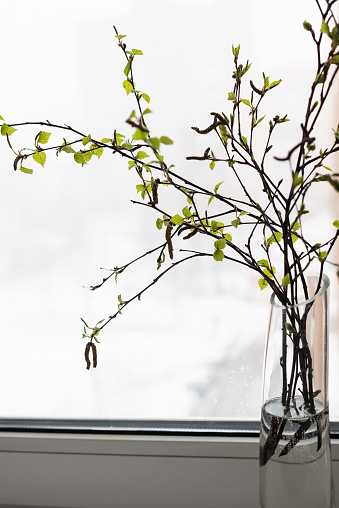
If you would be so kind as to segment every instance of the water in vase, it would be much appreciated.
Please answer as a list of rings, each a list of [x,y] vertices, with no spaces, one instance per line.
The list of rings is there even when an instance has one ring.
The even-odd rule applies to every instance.
[[[289,416],[285,415],[280,399],[274,399],[265,404],[262,413],[260,444],[261,456],[260,478],[261,508],[297,508],[335,508],[331,467],[331,462],[328,412],[319,400],[315,399],[315,405],[316,413],[311,414],[302,407],[302,398],[297,397],[294,406],[289,412]]]

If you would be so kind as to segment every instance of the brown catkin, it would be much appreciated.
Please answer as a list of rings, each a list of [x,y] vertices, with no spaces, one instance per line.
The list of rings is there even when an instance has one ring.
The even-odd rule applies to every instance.
[[[90,368],[91,363],[89,359],[89,352],[91,347],[91,343],[89,341],[86,345],[85,352],[85,358],[87,365],[87,370],[91,369]]]
[[[91,343],[92,350],[93,356],[93,368],[96,368],[97,366],[97,349],[95,344],[93,343]]]
[[[215,128],[215,124],[213,124],[211,125],[205,129],[200,129],[197,127],[191,127],[193,130],[200,134],[205,134],[209,133]]]
[[[160,179],[155,179],[152,188],[152,196],[153,204],[156,205],[158,204],[158,188],[160,181]]]
[[[173,223],[169,222],[168,227],[167,225],[165,236],[168,248],[169,255],[170,259],[173,259],[173,246],[171,236],[171,232],[173,227]]]
[[[184,237],[183,238],[184,240],[188,239],[192,237],[196,234],[197,234],[198,230],[199,229],[194,229],[194,230]]]

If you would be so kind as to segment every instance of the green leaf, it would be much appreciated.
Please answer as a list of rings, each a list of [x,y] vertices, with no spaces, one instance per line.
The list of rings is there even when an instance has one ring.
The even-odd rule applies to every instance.
[[[318,258],[321,261],[325,260],[327,257],[327,252],[325,251],[323,251],[319,253]]]
[[[38,143],[41,144],[47,144],[47,143],[49,140],[51,133],[49,133],[44,131],[40,131],[39,134],[38,139]]]
[[[5,136],[6,135],[10,136],[11,135],[17,130],[13,127],[12,127],[5,123],[4,122],[1,126],[1,135]]]
[[[234,92],[230,92],[229,94],[228,92],[228,100],[232,101],[235,100],[235,96]]]
[[[251,105],[250,101],[246,99],[241,99],[241,102],[246,105],[250,107]]]
[[[159,218],[157,218],[156,222],[156,226],[158,230],[161,230],[163,226],[163,220]]]
[[[265,289],[269,284],[268,283],[265,279],[259,279],[258,282],[259,286],[261,290],[261,291]]]
[[[210,228],[210,232],[214,233],[216,232],[220,232],[222,233],[224,228],[224,224],[221,222],[219,222],[212,220]]]
[[[64,143],[61,148],[60,150],[65,152],[68,153],[75,153],[75,151],[70,144]]]
[[[315,181],[328,181],[333,188],[338,192],[339,192],[339,181],[326,174],[327,175],[323,175],[317,178]]]
[[[255,121],[255,126],[256,126],[264,119],[266,115],[265,115],[259,119]]]
[[[220,125],[219,127],[219,131],[222,138],[227,138],[229,135],[229,133],[226,126],[224,125]]]
[[[241,221],[240,218],[237,218],[231,222],[231,225],[235,228],[236,228],[240,225]]]
[[[295,243],[299,238],[297,235],[291,234],[291,237],[292,243]]]
[[[295,221],[295,222],[291,224],[291,227],[293,231],[298,231],[300,229],[300,225],[298,221]]]
[[[121,146],[121,148],[128,150],[131,150],[134,146],[133,144],[126,142],[127,143],[123,143]]]
[[[217,184],[216,185],[214,189],[214,192],[216,195],[219,188],[222,184],[223,183],[225,182],[222,181]]]
[[[303,177],[301,174],[300,176],[296,173],[294,173],[293,180],[293,185],[295,188],[303,183]]]
[[[339,46],[339,30],[338,25],[335,25],[332,30],[330,36],[332,40],[332,48],[335,48],[338,44]]]
[[[167,145],[172,145],[173,143],[173,142],[169,137],[165,136],[161,136],[160,139],[160,143]]]
[[[116,39],[117,37],[119,41],[127,36],[125,35],[115,35]]]
[[[141,96],[147,103],[150,103],[150,98],[148,94],[144,93],[142,93]]]
[[[318,101],[315,101],[311,108],[310,113],[311,113],[315,110],[318,105]]]
[[[270,266],[272,267],[265,268],[263,271],[264,274],[269,278],[273,278],[273,277],[276,272],[276,268],[274,266]]]
[[[267,239],[267,242],[270,246],[273,243],[279,243],[283,237],[283,234],[279,232],[274,232],[274,234]]]
[[[132,137],[133,140],[140,140],[145,141],[148,135],[148,132],[137,128]]]
[[[307,31],[313,32],[313,29],[311,23],[310,23],[306,21],[304,21],[303,24],[304,29]]]
[[[258,261],[257,260],[257,264],[261,267],[265,267],[268,268],[269,266],[269,262],[267,260],[263,259]]]
[[[331,58],[330,62],[331,64],[335,64],[339,65],[339,53],[337,53]]]
[[[131,60],[128,60],[128,61],[124,69],[124,73],[126,76],[127,77],[130,71],[131,67]]]
[[[19,170],[26,174],[32,174],[33,172],[33,170],[29,168],[26,168],[22,166],[18,169],[21,169]]]
[[[247,138],[245,136],[241,136],[241,145],[245,146],[245,148],[248,144]]]
[[[330,32],[328,24],[323,20],[322,23],[321,28],[321,32],[324,33],[328,35],[330,35]]]
[[[184,218],[177,214],[171,218],[171,222],[176,225],[180,226],[184,222]]]
[[[4,121],[4,119],[0,114],[0,121]]]
[[[272,84],[271,82],[267,88],[270,89],[274,88],[275,87],[280,84],[282,80],[275,80],[277,81],[273,81]]]
[[[144,159],[150,156],[145,152],[144,151],[140,151],[136,154],[136,158],[140,160]]]
[[[123,134],[117,133],[115,131],[115,135],[113,139],[114,139],[114,144],[115,142],[116,146],[121,146],[122,142],[125,137]],[[113,140],[112,141],[113,143]]]
[[[160,148],[160,139],[155,137],[152,137],[148,139],[148,140],[151,145],[155,150],[159,150]]]
[[[210,204],[213,200],[215,196],[212,195],[212,197],[211,195],[208,201],[208,205],[210,205]]]
[[[91,144],[90,149],[92,153],[98,157],[98,159],[102,156],[103,152],[103,147],[98,146],[94,144]]]
[[[133,56],[134,55],[143,55],[143,52],[140,50],[136,49],[132,49]]]
[[[123,86],[128,96],[133,90],[133,86],[132,83],[128,80],[124,80],[123,82]]]
[[[182,209],[182,214],[183,212],[184,217],[189,218],[193,215],[192,214],[189,208],[187,206]]]
[[[147,108],[143,111],[143,115],[149,114],[153,112],[148,108]]]
[[[235,48],[233,44],[232,47],[232,51],[233,55],[237,58],[239,55],[240,48],[240,44],[236,47]]]
[[[242,211],[239,213],[239,217],[246,215],[250,214],[248,213],[250,212]]]
[[[295,328],[288,322],[286,322],[285,325],[286,330],[293,333],[297,333]]]
[[[35,152],[32,157],[35,161],[44,167],[44,166],[46,159],[46,153],[42,151],[37,151],[39,152]]]
[[[214,246],[216,250],[223,249],[226,247],[226,240],[224,239],[219,239],[214,242]]]
[[[83,165],[87,163],[91,158],[92,157],[92,153],[90,151],[88,152],[83,152],[79,151],[74,153],[74,160],[78,163]]]
[[[288,274],[284,276],[282,280],[282,284],[281,282],[282,287],[287,287],[290,283],[290,278],[289,274]]]
[[[215,166],[215,162],[216,161],[212,160],[209,165],[209,167],[212,171],[213,170]]]
[[[334,226],[339,229],[339,220],[335,220],[333,223],[333,227]]]
[[[224,237],[227,242],[232,242],[232,236],[230,234],[226,233],[225,232]]]
[[[316,84],[320,84],[325,82],[326,76],[325,78],[325,74],[321,73],[322,74],[317,74],[315,81]]]
[[[84,146],[90,142],[91,140],[91,136],[90,134],[88,135],[84,137],[83,136],[82,143]]]
[[[222,250],[221,249],[217,249],[214,251],[213,258],[217,261],[222,261],[224,257],[224,254]]]

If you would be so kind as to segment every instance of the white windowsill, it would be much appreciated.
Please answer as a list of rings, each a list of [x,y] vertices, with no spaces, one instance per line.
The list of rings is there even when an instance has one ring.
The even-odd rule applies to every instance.
[[[250,438],[165,436],[56,434],[32,433],[0,433],[0,506],[79,508],[193,508],[258,507],[258,439]],[[339,488],[339,439],[332,442],[333,469],[335,485]]]

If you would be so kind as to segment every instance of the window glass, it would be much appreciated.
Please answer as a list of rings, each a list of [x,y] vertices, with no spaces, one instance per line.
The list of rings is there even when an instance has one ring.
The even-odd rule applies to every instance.
[[[119,294],[126,299],[139,292],[158,275],[155,253],[130,266],[115,283],[113,278],[97,291],[87,289],[111,273],[104,270],[123,265],[163,242],[164,233],[154,226],[158,213],[131,201],[141,201],[135,190],[138,180],[125,161],[109,154],[82,167],[64,153],[49,152],[44,168],[32,162],[33,176],[13,171],[13,155],[2,138],[0,147],[1,167],[0,231],[2,248],[0,269],[1,363],[1,417],[48,418],[83,418],[180,419],[184,418],[259,419],[263,353],[269,308],[269,290],[260,292],[256,276],[239,266],[202,258],[180,265],[131,305],[99,335],[98,369],[87,371],[84,358],[85,340],[81,338],[83,317],[91,326],[116,311]],[[114,130],[131,135],[133,131],[125,122],[135,106],[132,95],[127,97],[123,88],[125,60],[114,36],[113,25],[126,36],[129,47],[143,50],[134,67],[136,85],[151,97],[149,123],[153,136],[167,135],[176,142],[164,150],[167,162],[189,178],[207,178],[210,187],[223,180],[225,193],[234,191],[225,167],[210,171],[206,162],[186,161],[186,155],[200,155],[218,141],[195,133],[190,126],[207,127],[211,121],[210,111],[229,111],[228,93],[232,90],[232,45],[241,44],[240,60],[252,62],[251,79],[260,84],[263,70],[272,80],[284,80],[262,107],[267,120],[276,114],[289,116],[291,123],[281,126],[280,135],[275,137],[273,155],[284,155],[298,140],[307,90],[314,77],[315,54],[311,39],[301,26],[304,19],[320,24],[311,2],[287,0],[279,6],[268,1],[170,0],[160,6],[155,0],[120,2],[97,0],[94,11],[79,1],[60,0],[56,6],[45,2],[20,0],[2,5],[2,46],[1,114],[7,122],[44,121],[69,125],[96,138],[112,137]],[[30,146],[40,128],[24,126],[11,139],[14,148]],[[335,212],[335,196],[329,191],[319,205],[318,218],[332,223]],[[336,125],[337,92],[326,114],[324,133]],[[331,321],[332,360],[338,362],[337,325],[335,316]],[[335,270],[328,269],[332,282],[333,310],[337,301]],[[257,147],[262,148],[267,127],[263,121]],[[331,397],[331,409],[333,418],[339,418],[339,407]],[[179,200],[172,203],[173,215],[186,205]],[[69,134],[52,131],[53,142]],[[272,159],[272,170],[288,171]],[[332,366],[331,379],[334,387],[338,383]],[[214,248],[203,239],[201,249]],[[169,196],[161,190],[164,207]]]

